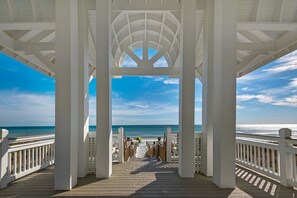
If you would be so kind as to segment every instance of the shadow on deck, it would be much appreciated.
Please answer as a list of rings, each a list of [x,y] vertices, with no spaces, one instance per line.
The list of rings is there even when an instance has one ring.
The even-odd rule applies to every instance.
[[[54,166],[50,167],[42,171],[37,172],[11,183],[9,187],[0,191],[0,197],[237,197],[296,197],[297,191],[290,188],[283,187],[279,183],[255,173],[241,167],[237,166],[236,171],[237,176],[236,181],[237,188],[233,189],[221,189],[212,183],[212,179],[199,174],[192,178],[180,178],[177,173],[177,163],[167,163],[154,160],[133,160],[123,164],[114,164],[113,169],[113,175],[108,179],[96,179],[94,175],[89,175],[78,180],[78,185],[71,191],[54,191]]]

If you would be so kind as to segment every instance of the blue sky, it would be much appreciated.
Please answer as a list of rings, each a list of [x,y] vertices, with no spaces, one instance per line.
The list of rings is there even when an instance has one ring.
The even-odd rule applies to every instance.
[[[297,124],[297,51],[292,53],[249,74],[237,80],[237,124]],[[55,80],[44,75],[0,53],[0,126],[35,126],[54,125],[54,104]],[[113,124],[117,125],[132,124],[178,124],[178,102],[179,98],[178,87],[178,80],[173,78],[148,76],[146,77],[124,77],[120,79],[112,79],[113,86],[112,90],[113,102]],[[201,124],[201,84],[197,78],[195,85],[196,85],[195,99],[195,120],[196,124]],[[90,121],[92,125],[95,124],[95,79],[90,84]],[[166,62],[164,57],[154,64],[157,68],[163,66]],[[123,64],[124,66],[132,65],[133,60],[127,58]],[[156,52],[150,51],[150,58]],[[141,51],[136,52],[141,54]]]

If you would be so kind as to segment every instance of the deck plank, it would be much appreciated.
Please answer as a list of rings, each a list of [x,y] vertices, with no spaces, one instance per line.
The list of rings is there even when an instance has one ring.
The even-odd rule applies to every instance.
[[[194,178],[180,178],[177,172],[177,164],[161,162],[156,160],[135,160],[122,164],[113,164],[113,175],[108,179],[96,179],[94,175],[89,175],[78,180],[78,184],[72,191],[54,191],[54,165],[48,168],[37,172],[13,182],[6,188],[0,191],[0,197],[232,197],[236,198],[241,197],[297,197],[297,191],[291,188],[287,188],[282,186],[277,182],[250,171],[237,165],[237,173],[236,183],[237,187],[234,189],[220,189],[212,182],[212,178],[208,178],[197,173]]]

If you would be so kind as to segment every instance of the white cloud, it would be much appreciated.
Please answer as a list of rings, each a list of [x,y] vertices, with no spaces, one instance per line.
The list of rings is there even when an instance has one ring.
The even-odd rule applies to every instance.
[[[173,78],[169,79],[167,79],[162,82],[165,84],[179,84],[179,79]]]
[[[297,68],[297,60],[293,61],[291,61],[289,65],[288,63],[285,65],[277,66],[267,69],[263,69],[264,72],[273,73],[280,73],[282,72],[296,70]]]
[[[247,94],[243,95],[238,95],[237,98],[238,101],[246,101],[254,99],[256,99],[260,102],[265,103],[271,103],[273,99],[271,96],[261,95],[250,95]]]
[[[295,78],[291,79],[291,82],[289,83],[289,87],[293,88],[297,88],[297,78]]]
[[[240,105],[236,105],[236,109],[239,110],[241,110],[245,108],[245,107]]]
[[[24,126],[29,125],[31,126],[54,125],[55,115],[55,96],[51,94],[43,94],[25,93],[13,91],[12,92],[4,91],[0,91],[0,107],[1,111],[0,118],[0,125],[3,126]]]
[[[280,106],[297,107],[297,95],[289,97],[288,97],[281,100],[275,101],[273,104],[273,105]]]
[[[240,90],[245,91],[249,91],[250,88],[248,87],[244,87]]]

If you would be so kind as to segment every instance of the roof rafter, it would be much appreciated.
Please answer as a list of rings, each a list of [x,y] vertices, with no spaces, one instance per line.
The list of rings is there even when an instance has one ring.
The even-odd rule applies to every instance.
[[[55,30],[55,22],[50,21],[46,21],[38,22],[39,21],[34,22],[18,21],[15,21],[11,22],[0,22],[0,30],[33,30],[37,29],[44,30]]]
[[[19,41],[14,43],[14,49],[17,51],[25,51],[27,55],[28,54],[33,54],[37,52],[44,51],[55,51],[55,42],[21,42]]]
[[[297,22],[281,22],[283,23],[277,22],[238,22],[237,25],[237,29],[240,30],[258,30],[265,31],[263,30],[272,31],[291,31],[296,29],[297,27]]]

